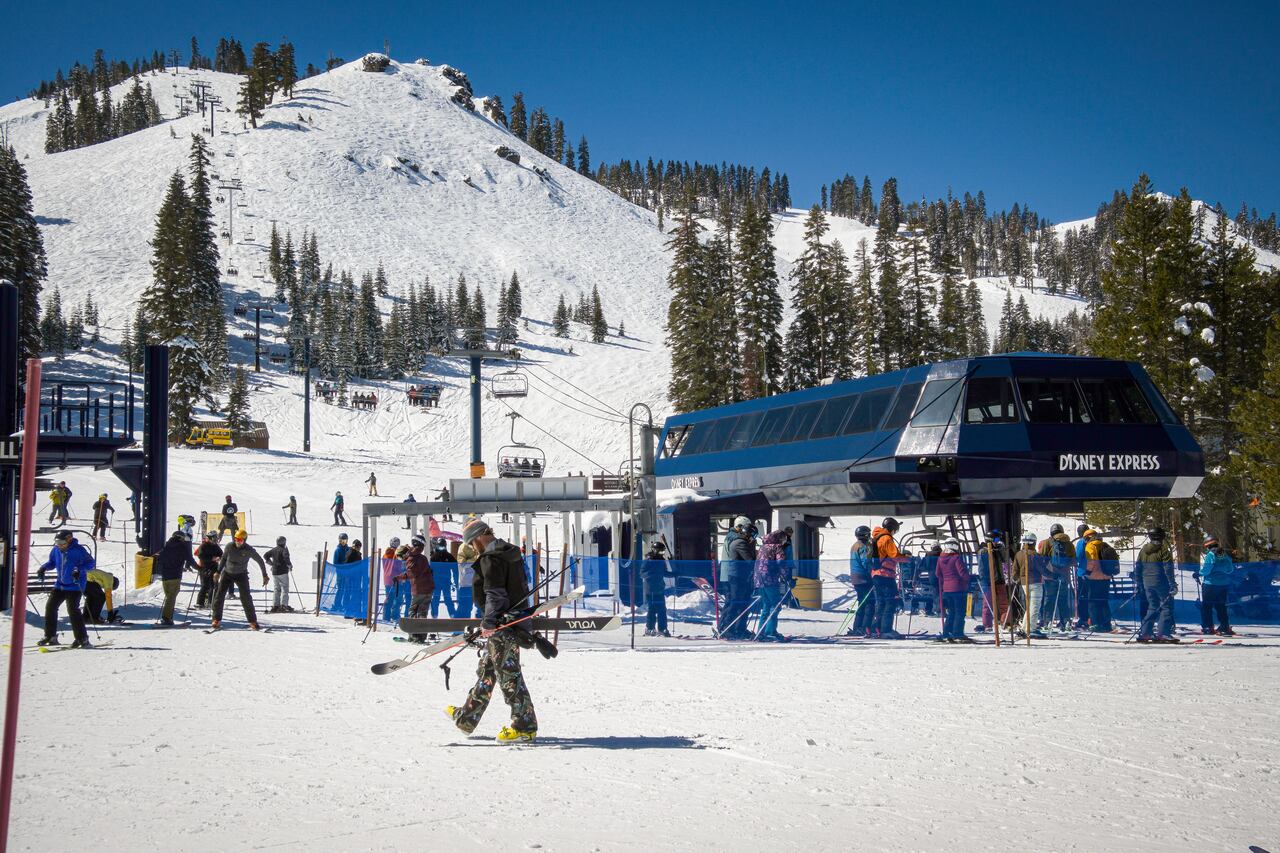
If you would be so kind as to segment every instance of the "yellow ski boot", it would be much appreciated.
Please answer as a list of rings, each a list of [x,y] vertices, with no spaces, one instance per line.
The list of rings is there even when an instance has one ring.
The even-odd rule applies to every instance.
[[[448,705],[444,710],[451,720],[452,721],[456,721],[456,715],[458,710],[456,706]]]
[[[509,726],[504,726],[496,737],[497,742],[502,743],[521,742],[533,742],[536,736],[536,731],[532,731],[524,732],[514,729]]]

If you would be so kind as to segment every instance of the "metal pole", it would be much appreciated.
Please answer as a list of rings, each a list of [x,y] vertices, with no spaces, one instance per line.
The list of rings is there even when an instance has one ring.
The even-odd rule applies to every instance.
[[[17,287],[8,280],[0,280],[0,372],[0,436],[6,437],[14,435],[18,428],[18,390],[19,348],[18,337],[19,293]],[[0,466],[0,611],[8,606],[15,539],[14,532],[17,470],[10,465]]]
[[[471,356],[470,361],[471,438],[471,474],[473,478],[483,477],[483,466],[481,436],[481,369],[482,359],[478,356]]]
[[[304,413],[303,436],[303,452],[310,452],[310,410],[311,388],[310,361],[310,337],[305,337],[304,342],[304,367],[305,371],[304,382]]]
[[[261,337],[260,328],[260,321],[261,305],[255,305],[255,339],[254,344],[255,348],[254,367],[255,373],[260,373]]]
[[[3,752],[0,758],[0,853],[7,850],[14,772],[25,622],[25,605],[27,594],[27,570],[30,554],[35,475],[38,445],[38,420],[41,372],[41,362],[37,357],[27,361],[27,386],[19,495],[17,554],[11,627],[11,639],[3,737]]]
[[[988,540],[987,547],[987,552],[989,568],[990,590],[990,606],[992,611],[995,646],[1000,647],[1000,633],[999,629],[1000,615],[998,605],[998,598],[995,581],[996,573],[992,543]]]

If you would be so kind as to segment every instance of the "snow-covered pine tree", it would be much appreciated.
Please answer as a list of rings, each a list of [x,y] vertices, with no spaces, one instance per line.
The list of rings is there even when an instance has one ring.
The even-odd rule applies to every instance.
[[[733,261],[733,237],[734,219],[731,201],[726,193],[717,209],[716,233],[705,246],[703,266],[706,285],[705,303],[709,324],[707,328],[712,337],[708,343],[717,351],[723,353],[736,353],[739,342],[737,328],[738,313],[736,279]],[[714,404],[730,403],[739,400],[740,371],[741,366],[737,358],[721,358],[707,365],[713,373],[706,379],[715,392]],[[595,340],[596,325],[594,312],[595,302],[593,290],[593,298],[590,302],[592,330]]]
[[[897,253],[897,207],[896,182],[891,177],[884,186],[873,253],[878,273],[877,290],[877,302],[871,309],[875,318],[878,360],[881,371],[890,371],[908,366],[907,354],[911,347],[906,337],[907,309],[904,303],[901,284],[902,271]]]
[[[243,365],[237,365],[232,374],[225,411],[227,426],[236,437],[246,433],[251,427],[248,379],[247,372]]]
[[[65,348],[69,351],[74,352],[83,348],[85,327],[81,309],[77,306],[72,311],[67,323],[65,341]]]
[[[284,286],[282,260],[283,256],[281,240],[277,224],[272,222],[267,265],[267,273],[270,280],[275,283],[275,302],[284,303],[289,295]]]
[[[735,261],[739,292],[738,333],[740,340],[737,348],[741,369],[739,399],[753,399],[771,394],[778,388],[784,367],[782,339],[783,305],[780,293],[772,235],[772,222],[768,209],[757,207],[755,201],[749,198],[745,203],[740,221]]]
[[[295,57],[295,51],[292,42],[281,42],[277,49],[273,66],[276,87],[287,98],[293,96],[293,89],[298,79]]]
[[[568,338],[570,319],[568,306],[562,293],[554,313],[552,325],[554,335],[563,338]]]
[[[467,325],[474,331],[469,345],[477,347],[483,346],[485,341],[484,334],[487,322],[485,300],[478,284],[474,290],[471,301],[469,317]]]
[[[100,326],[100,317],[98,308],[92,299],[92,295],[87,293],[83,310],[84,321],[87,328],[91,329],[90,338],[90,344],[97,344],[101,341]]]
[[[608,332],[608,327],[603,310],[601,299],[597,286],[593,285],[591,301],[591,320],[590,324],[592,339],[596,344],[605,342]]]
[[[224,379],[229,357],[219,264],[219,255],[215,232],[208,169],[210,158],[210,147],[201,134],[193,134],[190,151],[191,179],[187,205],[184,212],[184,250],[187,267],[191,308],[198,317],[194,337],[206,362],[213,372],[208,392],[212,392]]]
[[[964,309],[968,340],[968,356],[975,357],[989,354],[991,348],[979,289],[975,280],[971,280],[966,284]]]
[[[937,358],[947,360],[965,357],[969,351],[969,332],[965,311],[965,295],[960,280],[960,272],[958,262],[950,240],[944,240],[939,261],[939,273],[937,323]]]
[[[59,288],[55,286],[53,291],[46,303],[44,313],[39,325],[41,342],[41,350],[53,356],[60,361],[64,356],[67,349],[68,339],[68,329],[62,306],[62,301]]]
[[[523,314],[523,301],[521,287],[517,272],[513,271],[507,291],[507,295],[509,302],[509,310],[513,321],[518,321]]]
[[[709,345],[710,316],[706,303],[705,253],[698,236],[701,227],[697,218],[696,198],[692,184],[685,184],[682,201],[667,247],[673,253],[668,275],[668,285],[672,292],[667,321],[667,342],[671,355],[671,377],[668,393],[676,412],[691,411],[711,404],[719,390],[711,386],[711,379],[715,374],[713,360],[724,356]]]
[[[834,281],[833,263],[835,259],[829,247],[821,242],[830,227],[822,208],[816,204],[811,208],[805,223],[805,250],[797,259],[792,269],[793,290],[792,305],[794,316],[786,336],[787,385],[792,390],[813,387],[826,377],[835,375],[840,363],[847,364],[849,354],[838,355],[830,346],[834,330],[832,294]]]
[[[389,293],[388,280],[382,262],[379,260],[373,281],[375,295],[381,297],[386,297]]]
[[[20,360],[38,356],[41,350],[40,291],[47,272],[46,258],[41,233],[33,215],[32,198],[25,170],[12,147],[0,143],[0,278],[12,281],[19,290],[19,310],[18,327]]]
[[[579,142],[577,150],[577,169],[580,174],[587,177],[591,177],[591,164],[588,143],[585,136],[581,136]]]
[[[510,117],[510,132],[521,140],[528,140],[528,120],[522,92],[514,93]]]
[[[368,378],[376,374],[384,360],[381,318],[376,299],[376,283],[374,277],[366,273],[362,278],[358,299],[355,308],[354,316],[357,375]]]
[[[1280,312],[1272,317],[1267,333],[1259,383],[1243,395],[1242,403],[1233,413],[1236,428],[1241,434],[1240,451],[1237,464],[1267,512],[1273,516],[1280,512],[1280,465],[1275,464],[1280,458]]]
[[[281,257],[280,277],[278,281],[278,289],[281,282],[292,307],[301,303],[306,299],[306,295],[300,287],[298,263],[292,240],[291,232],[286,232],[284,247]]]
[[[900,245],[903,262],[902,290],[906,310],[904,334],[904,342],[909,346],[905,354],[906,366],[929,363],[938,359],[940,349],[933,313],[937,297],[934,276],[929,266],[928,248],[923,233],[914,229]]]

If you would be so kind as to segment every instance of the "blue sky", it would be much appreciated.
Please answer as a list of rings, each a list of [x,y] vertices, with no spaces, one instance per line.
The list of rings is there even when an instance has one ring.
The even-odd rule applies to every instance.
[[[608,2],[443,3],[221,2],[204,4],[7,0],[0,36],[0,92],[6,101],[101,46],[109,56],[132,58],[158,48],[186,48],[192,33],[208,53],[222,34],[245,43],[291,39],[300,63],[322,63],[329,51],[350,60],[389,41],[394,59],[448,62],[468,72],[478,94],[499,93],[508,105],[515,90],[565,120],[571,137],[587,134],[594,160],[653,157],[744,162],[788,171],[796,205],[816,202],[819,185],[845,173],[869,174],[876,188],[893,174],[905,199],[984,189],[991,209],[1022,201],[1056,222],[1083,217],[1145,169],[1163,191],[1186,185],[1194,195],[1234,210],[1245,200],[1265,215],[1280,206],[1280,88],[1275,68],[1280,42],[1280,2],[1230,4],[1226,14],[1205,3],[786,3]]]

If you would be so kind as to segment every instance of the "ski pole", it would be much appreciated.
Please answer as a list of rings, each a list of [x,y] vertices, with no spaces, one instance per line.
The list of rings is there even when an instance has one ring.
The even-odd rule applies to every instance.
[[[757,626],[757,633],[755,641],[759,642],[762,635],[761,631],[764,625],[768,623],[773,618],[774,614],[778,613],[786,600],[785,594],[781,597],[777,605],[775,605],[767,616],[763,616]]]
[[[750,614],[755,606],[761,599],[757,596],[753,596],[749,601],[746,607],[723,629],[715,632],[716,636],[720,638],[724,637],[740,619]]]

